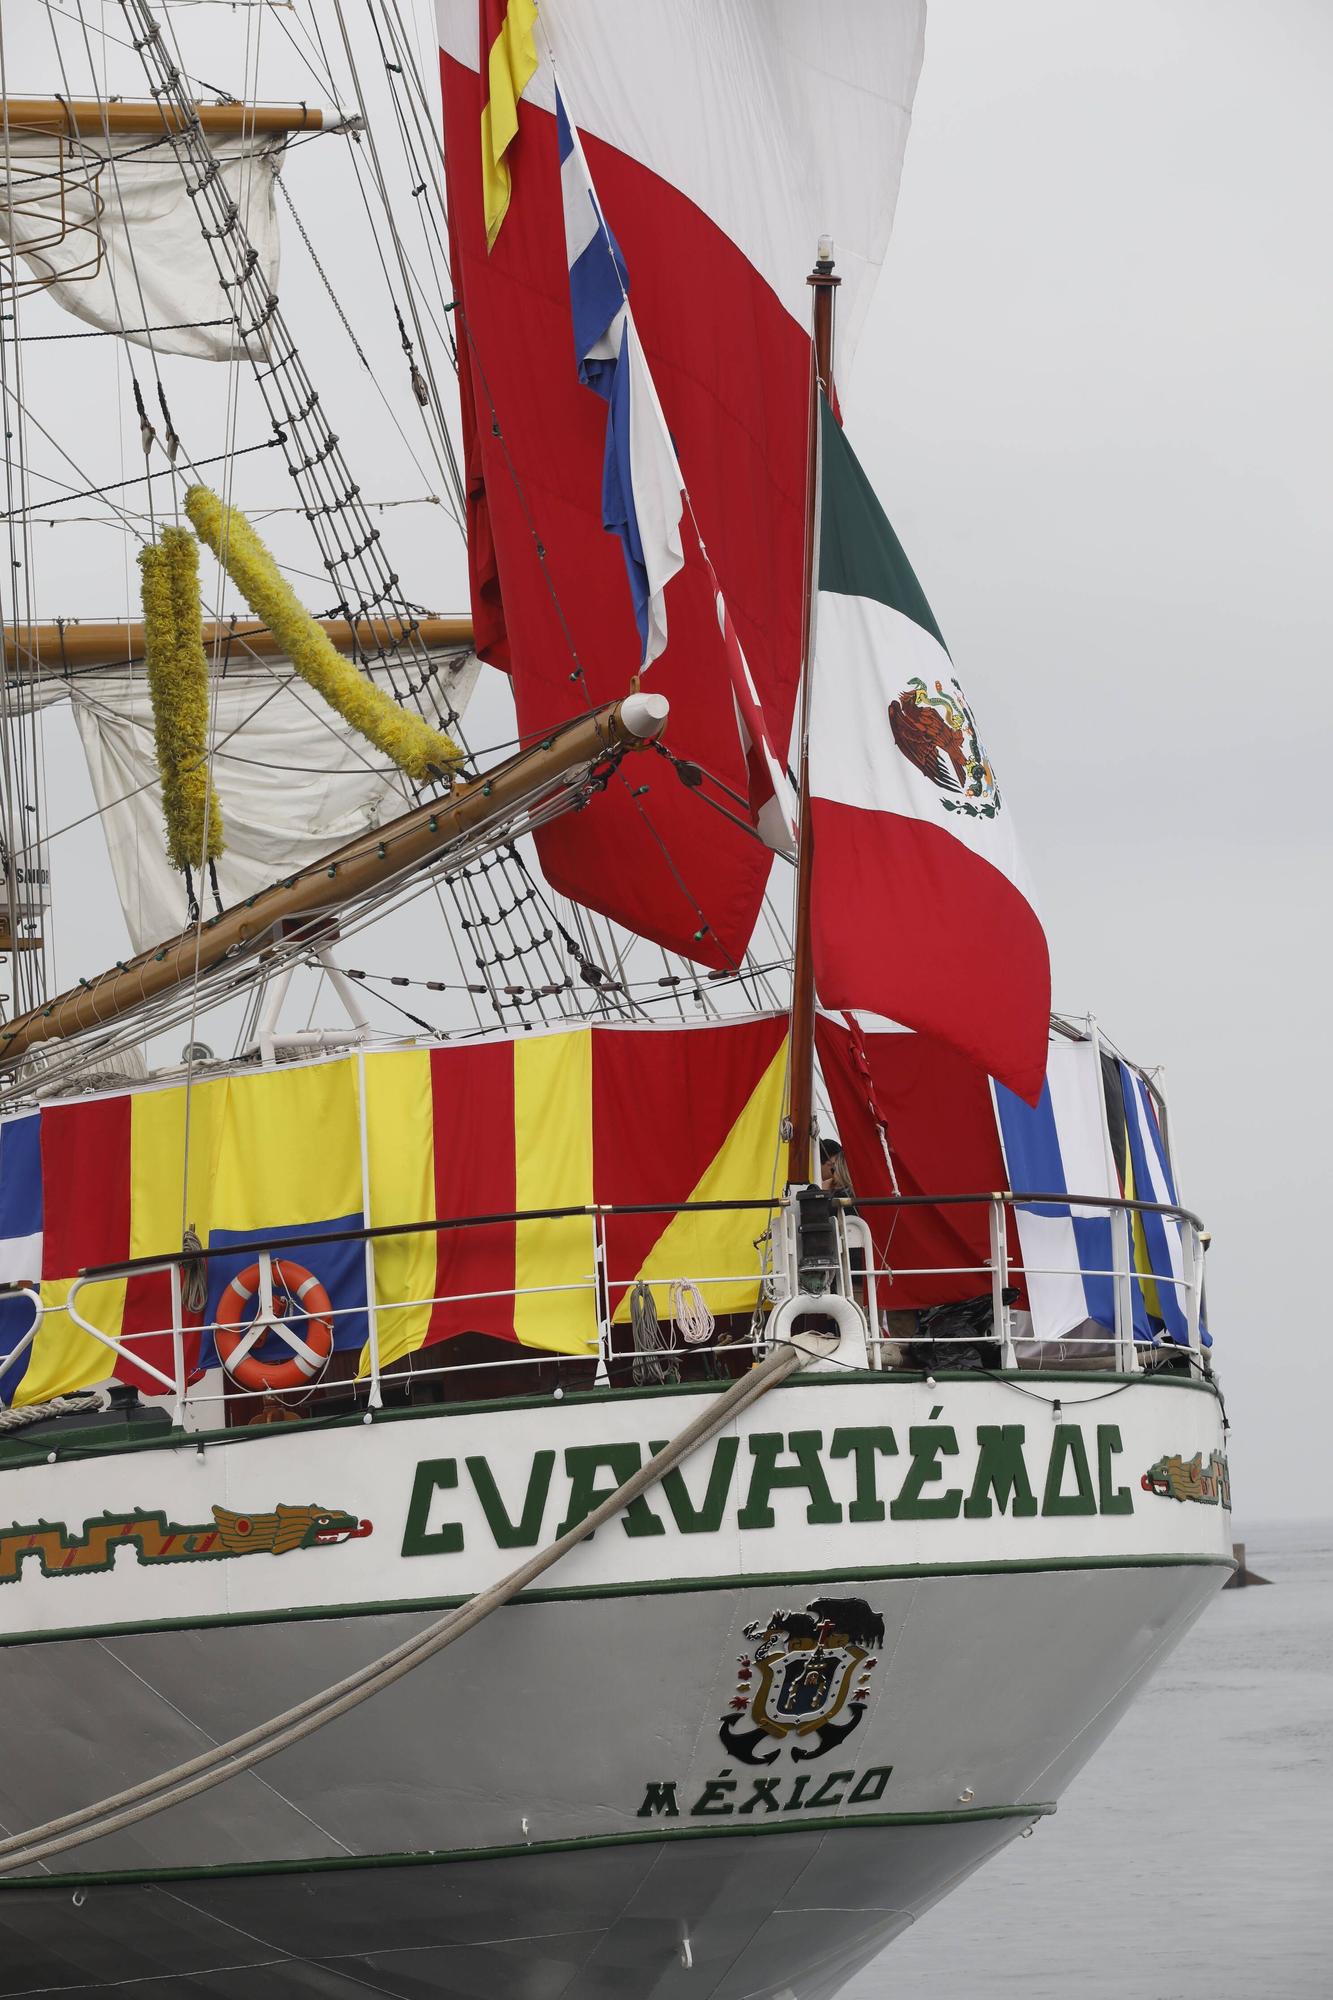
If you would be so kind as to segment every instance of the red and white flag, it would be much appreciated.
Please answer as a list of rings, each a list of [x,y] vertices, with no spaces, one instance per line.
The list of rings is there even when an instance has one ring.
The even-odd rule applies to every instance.
[[[746,770],[749,817],[765,843],[774,851],[794,858],[797,846],[794,797],[785,768],[773,748],[760,700],[745,654],[710,562],[704,559],[713,591],[731,684],[737,729]]]
[[[821,398],[817,635],[809,746],[814,869],[812,880],[815,974],[820,1001],[826,1009],[871,1011],[952,1045],[1031,1104],[1039,1097],[1046,1066],[1050,997],[1049,957],[1009,810],[929,605],[882,509],[836,420]]]
[[[839,267],[839,372],[846,381],[889,239],[924,39],[925,0],[644,0],[561,0],[541,11],[599,204],[630,274],[634,322],[779,759],[787,756],[801,666],[811,257],[822,231],[837,229]],[[530,739],[624,691],[627,668],[641,654],[621,547],[602,525],[606,412],[579,382],[571,336],[571,288],[552,63],[539,33],[536,68],[517,102],[509,211],[488,249],[488,192],[482,186],[481,109],[495,103],[490,30],[478,37],[478,0],[436,0],[459,369],[468,475],[469,551],[474,620],[484,656],[512,672],[519,733]],[[739,963],[757,922],[772,859],[752,837],[679,784],[656,783],[645,800],[631,786],[610,786],[593,812],[561,815],[535,834],[548,884],[645,937],[718,970]],[[731,679],[721,668],[716,597],[688,533],[684,567],[670,584],[670,641],[652,671],[671,704],[670,748],[741,795],[746,791]],[[514,36],[529,10],[488,0],[483,18]]]

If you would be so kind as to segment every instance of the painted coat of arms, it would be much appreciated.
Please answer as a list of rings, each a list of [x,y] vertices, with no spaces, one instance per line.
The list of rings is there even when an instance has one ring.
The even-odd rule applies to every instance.
[[[877,1659],[873,1650],[884,1641],[884,1619],[860,1598],[815,1598],[802,1611],[779,1609],[743,1629],[753,1649],[738,1656],[736,1693],[720,1723],[719,1736],[727,1752],[748,1765],[773,1763],[788,1738],[794,1761],[810,1761],[824,1755],[849,1736],[863,1720]]]
[[[937,679],[932,693],[923,679],[913,675],[899,697],[889,704],[888,716],[895,743],[904,757],[945,795],[939,801],[944,810],[975,818],[994,819],[1001,809],[1002,800],[988,756],[980,740],[975,719],[958,681],[951,678],[947,688]]]

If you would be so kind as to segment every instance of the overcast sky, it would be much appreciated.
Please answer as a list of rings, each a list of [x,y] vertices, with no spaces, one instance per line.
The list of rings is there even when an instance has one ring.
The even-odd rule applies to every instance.
[[[1056,1005],[1095,1014],[1135,1060],[1163,1063],[1183,1197],[1214,1229],[1208,1287],[1232,1429],[1237,1519],[1333,1511],[1326,1473],[1330,1338],[1324,1276],[1314,1256],[1333,1207],[1328,1032],[1331,815],[1321,767],[1332,726],[1329,590],[1333,397],[1330,390],[1333,11],[1316,0],[1119,0],[934,0],[894,240],[848,402],[848,424],[922,581],[984,724],[1029,852],[1052,948]]]
[[[1133,1059],[1163,1064],[1183,1197],[1214,1228],[1209,1300],[1231,1420],[1237,1521],[1333,1512],[1327,1481],[1328,1283],[1313,1254],[1333,1211],[1328,1040],[1330,789],[1323,760],[1330,737],[1330,262],[1328,248],[1333,11],[1314,0],[934,0],[894,239],[844,402],[850,433],[921,578],[970,694],[1025,840],[1052,946],[1057,1006],[1097,1017]],[[421,494],[421,479],[383,446],[384,424],[290,236],[284,287],[363,485],[382,498]],[[286,176],[373,352],[393,355],[370,268],[339,253],[348,195],[331,139],[292,154]],[[134,568],[112,532],[89,528],[75,559],[68,530],[38,545],[39,610],[127,615]],[[52,395],[105,478],[135,470],[126,385],[47,353],[31,385]],[[465,601],[461,552],[437,509],[394,515],[395,558],[421,597],[445,609]],[[96,845],[60,842],[58,883],[78,917],[81,973],[122,951]],[[199,71],[242,94],[255,11],[204,6],[171,17]],[[11,89],[51,89],[48,37],[34,0],[3,0]],[[201,438],[221,391],[195,364],[177,364],[177,424]],[[271,19],[263,26],[263,96],[313,93]],[[86,796],[72,730],[54,726],[52,778],[72,805]],[[120,32],[120,8],[86,9]],[[251,409],[237,442],[264,435]]]

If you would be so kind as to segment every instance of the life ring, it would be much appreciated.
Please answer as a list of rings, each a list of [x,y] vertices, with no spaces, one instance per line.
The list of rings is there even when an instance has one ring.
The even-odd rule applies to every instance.
[[[255,1391],[275,1391],[300,1387],[323,1374],[333,1350],[334,1332],[331,1302],[326,1290],[312,1272],[293,1262],[280,1263],[275,1257],[271,1265],[273,1285],[299,1306],[305,1317],[300,1334],[277,1313],[271,1320],[241,1318],[261,1287],[261,1265],[254,1263],[231,1280],[219,1302],[214,1329],[215,1344],[222,1366],[239,1386]],[[270,1330],[292,1349],[291,1360],[266,1363],[250,1350]]]

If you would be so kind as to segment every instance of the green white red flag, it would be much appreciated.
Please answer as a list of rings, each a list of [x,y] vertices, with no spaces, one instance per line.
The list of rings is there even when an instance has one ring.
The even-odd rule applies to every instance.
[[[827,403],[821,398],[817,630],[809,750],[814,867],[812,880],[815,972],[820,1002],[826,1009],[870,1011],[947,1042],[1031,1103],[1039,1096],[1046,1065],[1050,998],[1049,954],[1008,807],[928,603],[881,506]]]

